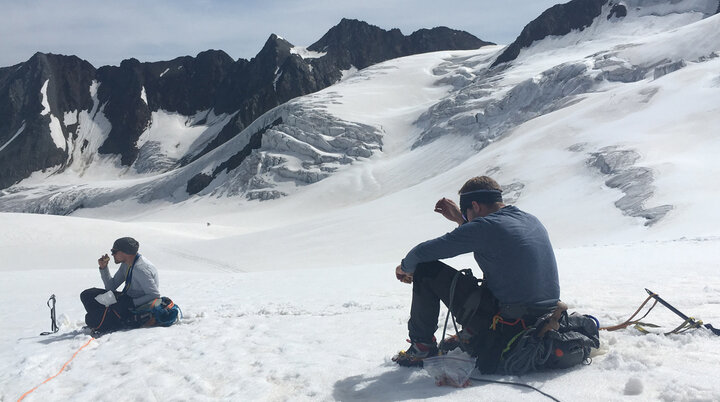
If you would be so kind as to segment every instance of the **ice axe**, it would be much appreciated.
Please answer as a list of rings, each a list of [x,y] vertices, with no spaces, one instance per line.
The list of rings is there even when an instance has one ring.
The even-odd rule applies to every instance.
[[[50,313],[51,317],[51,331],[42,332],[40,335],[42,336],[52,334],[58,332],[59,329],[56,322],[56,314],[55,310],[56,298],[53,293],[47,302],[47,304],[51,311]]]
[[[720,335],[720,329],[716,329],[710,324],[705,324],[700,320],[697,321],[691,317],[689,317],[684,314],[664,300],[657,294],[645,288],[646,292],[652,297],[664,306],[687,322],[692,327],[699,327],[703,326],[708,329],[712,331],[716,335]]]

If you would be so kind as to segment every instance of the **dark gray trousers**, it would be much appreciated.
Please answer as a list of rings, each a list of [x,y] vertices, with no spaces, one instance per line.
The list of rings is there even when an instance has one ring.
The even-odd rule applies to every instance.
[[[434,343],[434,334],[437,329],[441,301],[448,306],[459,324],[477,334],[489,328],[493,317],[498,311],[498,301],[486,287],[478,285],[477,279],[472,276],[461,274],[455,269],[439,261],[434,261],[419,264],[413,276],[413,287],[411,311],[411,316],[408,325],[410,339],[414,342]],[[458,275],[453,295],[452,306],[449,306],[451,286],[455,275]],[[469,299],[474,302],[470,305],[465,305]]]

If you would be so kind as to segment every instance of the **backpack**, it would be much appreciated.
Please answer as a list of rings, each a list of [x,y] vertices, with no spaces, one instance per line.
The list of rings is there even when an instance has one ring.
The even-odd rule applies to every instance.
[[[178,317],[182,317],[182,313],[179,307],[169,297],[161,297],[150,302],[133,311],[134,315],[131,319],[128,325],[132,327],[146,327],[161,326],[168,327],[174,324],[178,319]]]
[[[555,320],[550,313],[538,319],[535,325],[520,333],[509,342],[502,355],[499,369],[506,374],[519,375],[539,369],[565,369],[589,361],[592,349],[599,347],[599,327],[596,320],[589,316],[573,313],[568,315],[564,310]]]
[[[595,320],[587,316],[576,313],[569,314],[564,314],[560,321],[560,326],[558,330],[549,331],[545,336],[548,338],[551,352],[549,358],[543,365],[544,368],[553,369],[560,369],[570,367],[588,361],[592,348],[599,348],[599,337],[598,326]]]

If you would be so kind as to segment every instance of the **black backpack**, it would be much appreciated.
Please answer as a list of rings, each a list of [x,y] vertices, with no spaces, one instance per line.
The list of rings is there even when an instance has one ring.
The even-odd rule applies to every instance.
[[[559,369],[568,368],[583,363],[589,364],[591,349],[599,347],[599,333],[597,321],[589,316],[573,313],[568,315],[564,310],[556,320],[549,314],[539,318],[534,326],[521,333],[511,341],[503,352],[498,370],[507,374],[520,375],[530,371],[541,369]]]

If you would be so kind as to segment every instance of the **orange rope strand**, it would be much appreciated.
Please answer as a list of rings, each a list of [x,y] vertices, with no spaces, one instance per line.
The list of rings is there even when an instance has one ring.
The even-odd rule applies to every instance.
[[[28,391],[19,398],[18,402],[22,401],[26,396],[36,390],[40,386],[46,383],[56,377],[61,373],[62,373],[67,366],[77,355],[81,350],[90,344],[95,338],[91,337],[91,339],[77,350],[73,355],[62,367],[58,373],[48,378],[40,384],[32,389]]]
[[[109,307],[106,307],[103,314],[100,324],[96,327],[92,329],[94,330],[98,330],[102,325],[106,316],[107,310],[108,312]]]
[[[647,298],[629,318],[624,322],[614,326],[600,327],[599,330],[615,331],[621,329],[623,329],[629,326],[637,323],[648,315],[658,302],[655,300],[654,302],[643,316],[637,320],[633,320],[640,312],[645,305],[654,297],[652,295]]]

